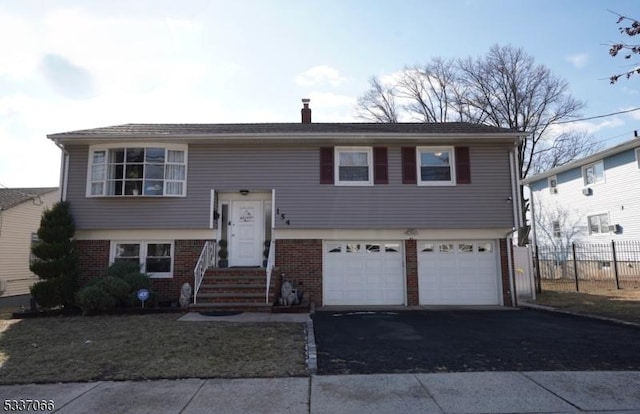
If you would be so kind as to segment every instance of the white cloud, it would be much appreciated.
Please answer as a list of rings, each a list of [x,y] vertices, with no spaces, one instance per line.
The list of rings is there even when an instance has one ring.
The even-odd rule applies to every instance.
[[[298,85],[305,86],[313,86],[327,84],[336,87],[346,79],[341,76],[338,70],[332,67],[325,65],[319,65],[321,66],[316,66],[309,69],[296,76],[295,81]]]
[[[610,118],[601,120],[580,121],[558,125],[553,125],[547,130],[546,135],[549,137],[553,137],[564,133],[581,132],[585,132],[589,134],[596,134],[601,135],[609,129],[613,129],[625,125],[625,122],[619,117]]]
[[[579,54],[575,54],[567,56],[565,59],[572,64],[578,69],[580,69],[584,68],[587,64],[589,62],[590,58],[589,54],[585,53],[581,53]]]

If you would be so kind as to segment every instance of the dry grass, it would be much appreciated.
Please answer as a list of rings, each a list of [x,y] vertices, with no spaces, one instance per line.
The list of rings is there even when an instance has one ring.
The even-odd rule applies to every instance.
[[[570,291],[566,290],[563,286],[555,287],[551,284],[545,284],[543,293],[538,295],[536,303],[578,313],[598,315],[622,320],[631,322],[640,323],[640,288],[629,288],[625,289],[605,288],[594,286],[589,288],[581,286],[581,292]]]
[[[58,317],[16,320],[0,320],[0,384],[108,380],[139,380],[164,378],[263,377],[297,376],[306,375],[304,326],[300,324],[268,323],[187,322],[175,320],[181,315],[164,314],[158,315],[103,316],[89,317]]]

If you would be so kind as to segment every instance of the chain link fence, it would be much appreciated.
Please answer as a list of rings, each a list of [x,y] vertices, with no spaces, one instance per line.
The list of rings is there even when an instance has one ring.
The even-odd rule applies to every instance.
[[[534,261],[536,281],[536,289],[539,293],[544,290],[591,291],[613,289],[640,288],[640,241],[612,241],[608,243],[574,243],[564,246],[537,246],[534,255]]]

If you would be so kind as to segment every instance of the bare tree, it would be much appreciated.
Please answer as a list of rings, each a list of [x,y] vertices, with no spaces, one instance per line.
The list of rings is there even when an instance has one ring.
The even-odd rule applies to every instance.
[[[553,273],[553,268],[560,266],[561,270],[561,277],[567,277],[567,263],[571,254],[571,246],[577,236],[584,232],[584,227],[582,224],[584,217],[578,209],[571,209],[560,204],[556,203],[543,208],[539,207],[535,209],[536,239],[536,243],[547,247],[541,250],[551,255],[548,257],[542,257],[541,261],[547,265],[547,274]]]
[[[463,86],[458,78],[459,74],[456,67],[456,62],[452,60],[444,60],[440,58],[434,58],[425,65],[405,68],[397,88],[397,95],[408,102],[403,108],[414,118],[422,122],[437,122],[460,121],[468,120],[467,112],[468,107],[461,98],[464,96]]]
[[[603,149],[602,143],[597,141],[594,136],[584,131],[578,132],[562,133],[553,139],[541,142],[538,149],[534,155],[532,173],[537,174],[568,163],[574,160],[585,157]]]
[[[485,123],[499,127],[528,132],[530,136],[519,145],[520,179],[526,178],[533,166],[533,160],[537,145],[545,138],[548,128],[554,123],[577,116],[584,104],[570,96],[567,82],[553,75],[547,67],[535,64],[534,59],[521,49],[496,45],[491,48],[487,56],[479,59],[466,59],[459,63],[468,87],[468,104],[486,116]]]
[[[398,109],[396,102],[396,94],[393,86],[386,86],[376,77],[372,77],[369,82],[371,88],[364,95],[358,98],[357,107],[358,117],[380,123],[398,123]]]
[[[426,65],[405,70],[405,75],[392,90],[394,96],[409,101],[402,109],[424,122],[465,121],[490,125],[529,133],[528,138],[519,145],[519,178],[523,179],[532,171],[539,144],[548,139],[548,128],[555,123],[577,117],[584,104],[571,96],[566,82],[552,74],[547,67],[535,63],[533,58],[517,47],[494,45],[485,57],[461,59],[454,61],[435,58]],[[379,89],[373,88],[359,100],[359,110],[375,122],[385,122],[384,117],[376,116],[380,111],[377,106],[368,103],[389,100]],[[528,202],[523,195],[523,221],[526,221]]]
[[[635,55],[640,54],[640,44],[628,44],[624,42],[616,43],[610,44],[609,54],[614,57],[623,52],[624,59],[630,60]],[[611,12],[618,16],[617,24],[623,23],[624,25],[618,28],[621,33],[630,37],[633,37],[640,34],[640,21],[633,18],[627,17],[614,12]],[[637,64],[632,64],[633,69],[627,70],[621,73],[613,75],[609,78],[611,85],[615,83],[622,77],[630,78],[633,74],[640,74],[640,66]]]

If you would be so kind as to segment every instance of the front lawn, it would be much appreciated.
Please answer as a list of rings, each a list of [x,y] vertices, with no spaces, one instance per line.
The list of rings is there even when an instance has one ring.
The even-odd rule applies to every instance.
[[[631,322],[640,323],[640,289],[635,289],[605,289],[593,290],[588,292],[562,291],[546,290],[542,293],[537,295],[536,303],[572,312],[595,315],[618,319]]]
[[[0,384],[63,382],[109,380],[140,380],[166,378],[195,378],[279,377],[308,375],[305,360],[305,337],[303,324],[268,323],[190,322],[177,321],[179,314],[76,317],[57,317],[17,320],[0,320]]]

